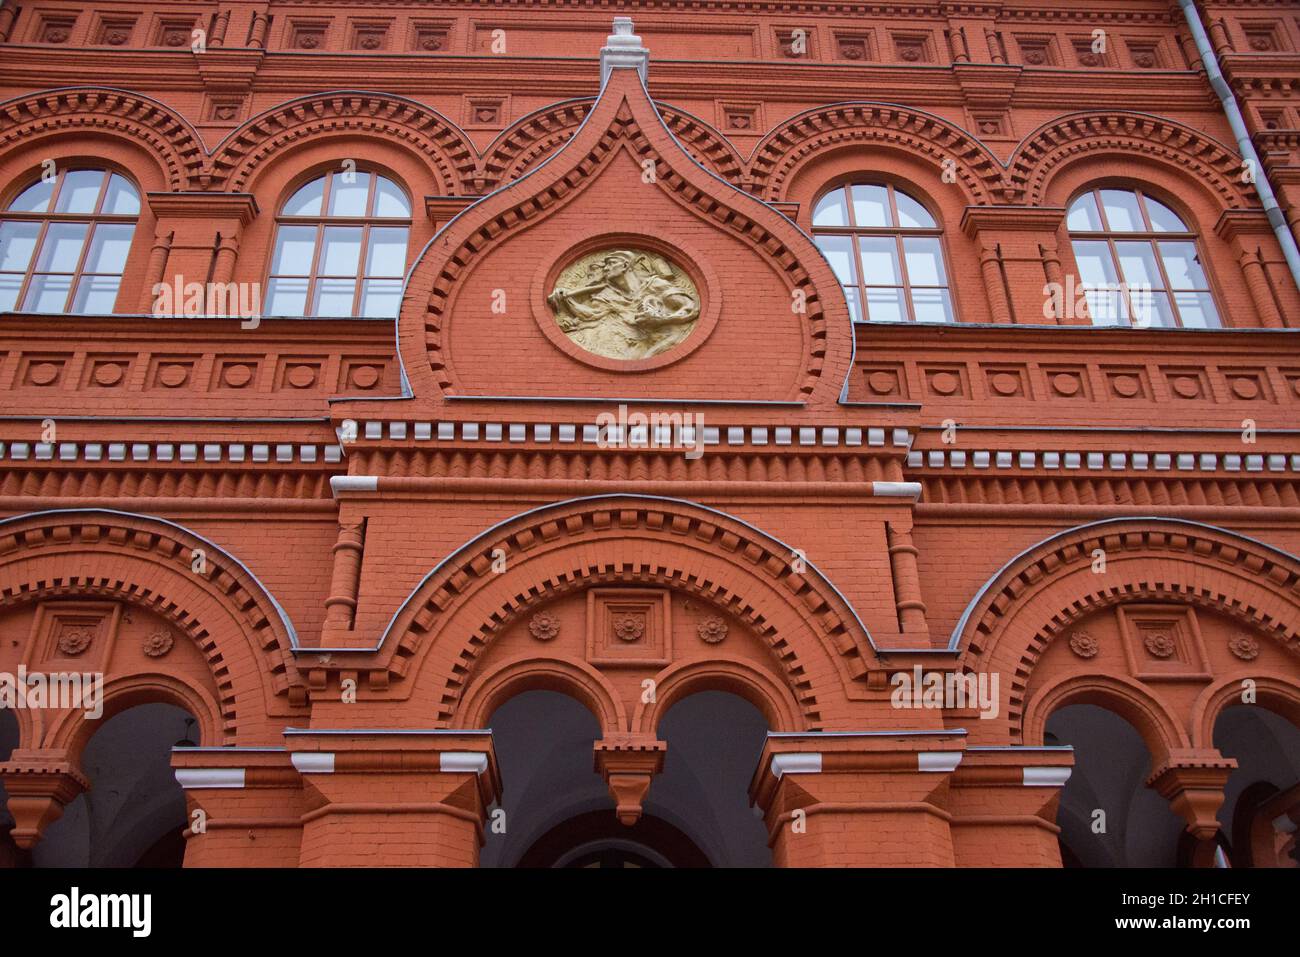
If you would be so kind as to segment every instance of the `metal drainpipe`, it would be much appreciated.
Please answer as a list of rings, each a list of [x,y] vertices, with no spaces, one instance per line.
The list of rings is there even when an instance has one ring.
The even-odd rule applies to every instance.
[[[1195,6],[1195,0],[1178,0],[1206,71],[1209,83],[1219,98],[1242,155],[1255,169],[1254,184],[1269,221],[1278,240],[1296,286],[1300,290],[1300,250],[1282,212],[1249,134],[1243,117],[1234,95],[1223,77],[1218,61]]]

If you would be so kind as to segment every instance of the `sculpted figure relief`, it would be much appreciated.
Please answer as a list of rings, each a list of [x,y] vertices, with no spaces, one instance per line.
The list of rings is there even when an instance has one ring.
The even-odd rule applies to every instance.
[[[639,359],[654,356],[675,347],[690,334],[700,315],[700,299],[691,279],[667,259],[653,252],[634,249],[604,250],[584,257],[562,272],[548,300],[561,330],[582,348],[599,356],[621,359]]]

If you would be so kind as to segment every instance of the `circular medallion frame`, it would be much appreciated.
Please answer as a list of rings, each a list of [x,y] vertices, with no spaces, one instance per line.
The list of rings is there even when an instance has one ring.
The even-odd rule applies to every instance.
[[[721,313],[721,297],[717,276],[704,259],[688,245],[668,242],[645,234],[601,231],[588,234],[566,249],[563,255],[543,265],[534,275],[529,291],[533,318],[543,333],[558,349],[578,361],[599,369],[617,372],[643,372],[668,366],[690,355],[708,339],[716,325]],[[664,257],[693,283],[700,302],[699,314],[694,326],[682,341],[660,354],[638,359],[622,359],[603,356],[588,350],[569,337],[559,326],[555,312],[548,302],[548,296],[555,287],[560,275],[586,257],[596,253],[619,249],[643,250]]]

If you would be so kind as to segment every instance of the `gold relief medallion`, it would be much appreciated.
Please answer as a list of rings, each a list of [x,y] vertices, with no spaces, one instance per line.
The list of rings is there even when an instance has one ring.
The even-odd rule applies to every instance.
[[[554,312],[558,326],[574,343],[591,353],[607,358],[632,360],[653,357],[674,347],[689,337],[700,317],[700,299],[694,283],[680,268],[658,253],[636,248],[604,250],[584,256],[562,272],[547,300]]]

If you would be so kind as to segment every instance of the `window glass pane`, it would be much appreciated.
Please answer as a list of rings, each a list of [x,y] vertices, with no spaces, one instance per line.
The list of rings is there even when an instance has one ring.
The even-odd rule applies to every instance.
[[[375,217],[396,217],[405,218],[410,216],[410,205],[404,193],[392,182],[382,177],[377,177],[375,207]]]
[[[20,194],[9,206],[10,211],[31,212],[47,212],[48,204],[53,192],[53,182],[38,181]]]
[[[60,191],[55,211],[62,213],[94,213],[105,174],[98,170],[80,170],[66,173]]]
[[[1188,232],[1187,227],[1175,213],[1167,207],[1152,198],[1144,196],[1144,200],[1153,230],[1171,232]]]
[[[371,227],[365,274],[369,276],[379,276],[398,277],[404,274],[405,258],[407,247],[407,229],[403,227]]]
[[[836,189],[822,198],[815,209],[813,216],[813,226],[848,226],[845,196],[843,189]]]
[[[29,286],[23,307],[24,311],[35,312],[60,313],[65,310],[68,292],[71,285],[71,276],[63,275],[61,276],[34,276]]]
[[[846,286],[843,287],[852,321],[857,322],[862,320],[859,298],[859,289],[855,286]]]
[[[112,312],[120,283],[120,276],[92,276],[84,277],[79,281],[71,312],[83,314],[107,314]]]
[[[901,275],[898,261],[897,242],[893,237],[861,236],[858,240],[861,250],[861,260],[865,285],[901,285]]]
[[[907,317],[906,308],[903,302],[903,290],[886,288],[868,288],[867,293],[867,316],[872,321],[905,321]]]
[[[1125,282],[1131,286],[1143,286],[1151,288],[1163,288],[1164,284],[1161,278],[1156,264],[1153,246],[1150,242],[1117,242],[1115,246],[1120,261],[1121,271]]]
[[[1091,323],[1095,326],[1103,326],[1126,325],[1128,316],[1127,304],[1117,285],[1106,285],[1099,289],[1087,288],[1085,293]]]
[[[283,210],[283,215],[290,216],[319,216],[321,212],[321,205],[323,197],[325,181],[323,177],[306,184],[296,191],[285,204]]]
[[[1069,208],[1067,215],[1067,228],[1072,231],[1102,231],[1102,226],[1094,195],[1090,192],[1077,198]]]
[[[305,310],[308,280],[304,278],[296,278],[286,279],[280,278],[269,280],[264,313],[270,316],[304,316]]]
[[[327,215],[358,217],[365,216],[371,174],[363,172],[344,172],[332,174],[330,208]]]
[[[893,225],[888,202],[888,192],[885,186],[856,184],[851,187],[853,202],[853,212],[856,225],[860,227],[885,227]]]
[[[58,272],[71,273],[75,271],[88,227],[86,223],[50,223],[37,258],[37,270],[43,272]]]
[[[319,270],[319,275],[340,276],[356,276],[358,269],[363,228],[359,227],[328,227],[324,228]]]
[[[315,249],[317,229],[313,226],[280,226],[277,231],[275,248],[272,260],[271,275],[295,275],[304,276],[309,274]]]
[[[842,283],[855,283],[852,262],[852,242],[849,236],[828,236],[824,235],[816,238],[816,243],[829,262],[838,279]]]
[[[367,317],[396,318],[400,306],[402,283],[396,280],[367,280],[363,285],[359,315]]]
[[[1207,293],[1175,292],[1175,301],[1184,327],[1195,328],[1218,328],[1221,324],[1211,295]]]
[[[914,285],[931,286],[943,286],[947,284],[943,263],[940,242],[937,237],[910,237],[903,240],[909,282]]]
[[[315,316],[351,316],[356,283],[355,279],[323,279],[317,281],[314,304],[311,314]]]
[[[133,186],[122,176],[113,173],[110,178],[109,185],[107,189],[102,210],[105,214],[126,215],[137,215],[140,210],[139,198]]]
[[[0,311],[12,311],[15,307],[23,279],[22,275],[0,274]]]
[[[912,300],[915,317],[917,322],[952,322],[952,311],[948,289],[921,289],[912,289]]]
[[[1159,249],[1172,289],[1208,289],[1208,284],[1199,263],[1194,242],[1159,242]]]
[[[1112,190],[1100,190],[1101,198],[1107,223],[1111,231],[1145,231],[1145,226],[1138,208],[1136,194],[1130,191]]]
[[[40,223],[10,221],[0,224],[0,270],[25,272],[30,264],[40,227]]]
[[[900,191],[895,190],[895,197],[899,219],[899,226],[906,228],[935,228],[935,222],[927,210],[918,202]]]
[[[134,226],[127,224],[101,224],[95,227],[84,266],[84,273],[120,274],[124,269],[131,242]]]
[[[1100,241],[1074,241],[1072,246],[1079,269],[1081,283],[1085,285],[1098,286],[1117,284],[1118,280],[1115,274],[1113,260],[1107,243]]]
[[[1130,288],[1128,292],[1131,305],[1132,325],[1136,327],[1172,327],[1176,324],[1169,296],[1166,292]]]

